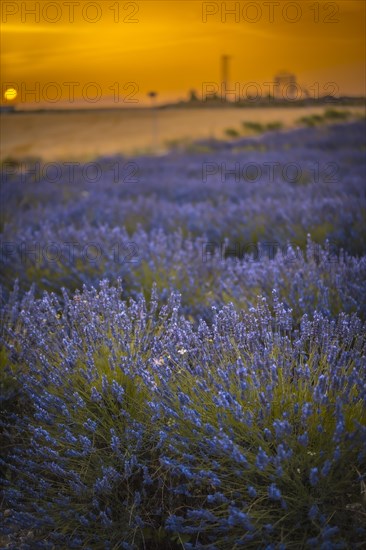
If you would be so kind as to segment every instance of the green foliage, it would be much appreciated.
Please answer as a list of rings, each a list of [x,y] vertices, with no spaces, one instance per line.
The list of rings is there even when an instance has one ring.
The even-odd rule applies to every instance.
[[[325,119],[332,120],[345,120],[349,118],[351,116],[351,112],[346,110],[328,109],[327,109],[323,115]]]
[[[227,137],[234,138],[239,137],[240,134],[236,129],[232,128],[228,128],[226,129],[225,130],[225,134]]]
[[[324,122],[324,120],[322,116],[317,114],[313,114],[313,115],[304,116],[298,119],[298,123],[305,126],[312,127],[320,124]]]
[[[267,123],[266,128],[266,130],[271,131],[277,131],[282,129],[283,127],[283,123],[279,121],[275,121],[273,122]]]
[[[312,127],[329,122],[344,121],[348,119],[352,116],[351,112],[346,110],[328,109],[321,115],[319,114],[306,115],[298,119],[297,123],[305,126]]]
[[[262,124],[257,122],[245,121],[242,124],[245,130],[250,131],[257,133],[261,133],[265,131],[265,126]]]

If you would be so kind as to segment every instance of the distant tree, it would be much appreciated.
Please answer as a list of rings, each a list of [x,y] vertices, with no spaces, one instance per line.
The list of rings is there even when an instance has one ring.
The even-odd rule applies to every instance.
[[[189,101],[198,101],[198,98],[196,90],[192,89],[191,91],[190,89],[189,96]]]
[[[156,102],[157,92],[153,91],[148,91],[147,96],[151,99],[152,121],[152,146],[153,150],[155,150],[157,146],[158,142],[158,126],[157,115]]]

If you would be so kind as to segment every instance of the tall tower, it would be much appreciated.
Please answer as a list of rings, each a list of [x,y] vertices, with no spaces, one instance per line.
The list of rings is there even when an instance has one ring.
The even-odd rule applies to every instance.
[[[226,55],[222,55],[221,58],[221,97],[222,101],[226,101],[226,93],[227,87],[229,80],[229,62],[230,56]]]

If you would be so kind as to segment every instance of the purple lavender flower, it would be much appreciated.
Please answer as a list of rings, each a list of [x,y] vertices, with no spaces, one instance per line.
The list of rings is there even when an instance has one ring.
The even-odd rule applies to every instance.
[[[318,515],[319,513],[319,509],[317,505],[315,504],[313,504],[310,508],[308,514],[309,519],[312,521],[314,521]]]
[[[268,494],[270,499],[273,500],[278,501],[276,500],[281,500],[281,496],[282,498],[281,492],[277,487],[275,483],[272,483],[268,488]]]
[[[313,486],[313,487],[317,485],[319,481],[319,475],[318,468],[316,467],[312,468],[310,470],[309,478],[311,486]]]
[[[256,459],[256,466],[260,469],[258,470],[263,470],[268,466],[269,462],[269,458],[265,451],[260,447],[259,448],[258,453]]]
[[[257,496],[257,492],[253,486],[248,486],[247,490],[248,494],[251,498],[255,498]]]

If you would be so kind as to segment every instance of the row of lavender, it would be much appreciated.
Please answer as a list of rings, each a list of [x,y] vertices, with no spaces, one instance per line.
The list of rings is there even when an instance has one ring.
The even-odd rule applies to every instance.
[[[159,228],[169,233],[179,227],[188,235],[218,241],[228,238],[232,241],[251,242],[261,240],[290,240],[304,245],[307,232],[323,242],[326,236],[350,252],[363,253],[362,236],[365,202],[364,179],[365,164],[364,123],[353,123],[347,132],[341,127],[327,127],[322,130],[300,130],[278,136],[276,142],[272,136],[245,144],[223,148],[204,154],[172,154],[163,158],[105,159],[85,164],[66,162],[41,164],[36,161],[17,165],[8,160],[2,165],[3,197],[8,209],[4,214],[5,231],[4,239],[42,239],[46,244],[53,235],[57,242],[63,242],[62,231],[71,226],[86,232],[86,239],[97,237],[90,234],[92,226],[110,231],[111,247],[113,240],[113,229],[124,226],[131,235],[140,223],[146,231]]]
[[[25,290],[32,282],[42,289],[58,291],[62,286],[73,289],[92,284],[104,277],[113,280],[123,277],[126,296],[135,296],[142,291],[148,296],[152,281],[156,281],[163,299],[170,290],[178,289],[183,294],[183,305],[191,315],[206,315],[207,308],[233,300],[241,307],[246,307],[260,292],[270,297],[272,288],[277,288],[281,296],[299,315],[310,312],[316,307],[333,314],[342,311],[363,311],[364,232],[366,225],[364,131],[364,123],[359,122],[351,125],[327,127],[321,130],[303,130],[268,137],[250,144],[244,142],[206,154],[170,155],[164,158],[106,159],[87,165],[66,163],[43,166],[3,166],[4,225],[1,244],[2,285],[9,290],[17,277]],[[242,177],[245,165],[261,171],[261,176],[251,181]]]
[[[292,548],[358,548],[364,539],[366,440],[365,377],[366,373],[365,306],[366,287],[364,159],[364,122],[346,125],[303,130],[228,144],[201,144],[196,153],[174,153],[163,158],[105,159],[85,165],[66,163],[49,165],[4,163],[2,189],[6,202],[2,240],[3,331],[0,361],[4,376],[2,403],[4,504],[1,511],[7,548],[171,549]]]
[[[337,249],[330,243],[322,245],[309,239],[304,251],[289,243],[281,246],[278,240],[268,242],[230,245],[227,241],[220,242],[203,239],[185,239],[180,231],[168,234],[156,229],[149,232],[140,229],[130,237],[124,229],[113,229],[113,247],[103,254],[97,251],[106,250],[110,243],[110,232],[102,228],[93,228],[88,235],[94,235],[87,241],[85,230],[63,229],[63,237],[67,243],[92,243],[74,248],[72,257],[70,248],[63,247],[64,261],[56,260],[54,256],[58,249],[49,247],[46,254],[31,241],[31,254],[27,258],[23,240],[17,247],[18,254],[9,257],[2,271],[3,280],[12,284],[16,275],[21,281],[21,289],[27,288],[34,281],[39,289],[58,292],[62,286],[74,290],[83,286],[97,285],[100,278],[107,278],[113,282],[119,277],[123,279],[124,298],[135,297],[142,293],[149,299],[152,283],[156,283],[161,303],[165,302],[171,291],[178,290],[182,295],[182,312],[194,318],[210,319],[212,306],[218,307],[231,301],[239,308],[246,310],[253,306],[259,294],[263,295],[271,302],[274,287],[298,322],[303,314],[311,314],[316,309],[329,317],[342,311],[349,313],[356,312],[363,319],[366,311],[366,256],[355,257]],[[243,259],[238,258],[237,253],[245,247],[247,254]],[[56,237],[52,232],[49,242],[57,244]]]

